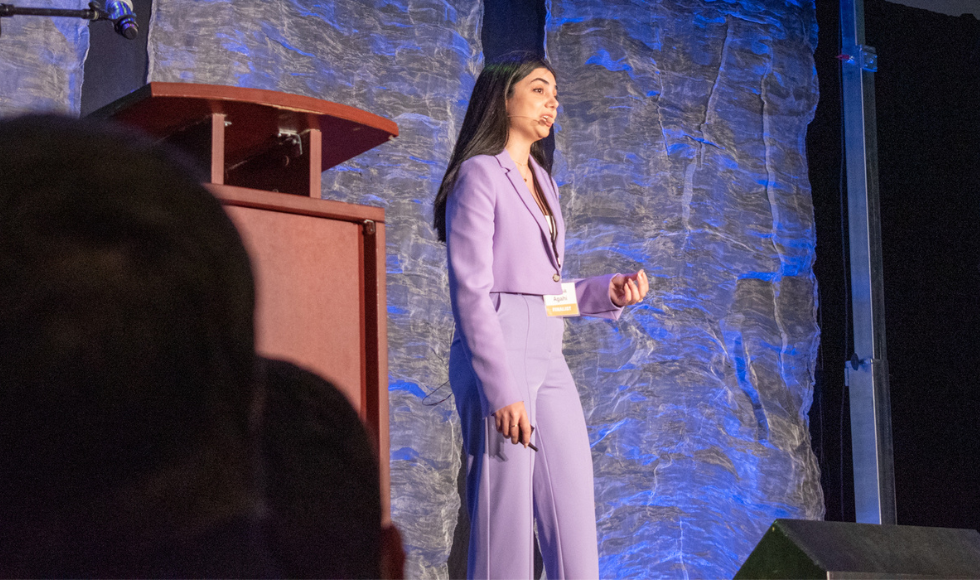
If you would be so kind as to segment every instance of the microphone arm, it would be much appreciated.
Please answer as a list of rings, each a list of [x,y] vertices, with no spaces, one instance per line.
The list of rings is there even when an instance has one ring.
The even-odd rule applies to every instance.
[[[99,7],[95,1],[89,3],[89,8],[79,10],[23,7],[18,7],[8,4],[0,4],[0,18],[18,15],[23,15],[57,17],[69,17],[80,18],[93,21],[103,20],[115,22],[106,11]],[[132,15],[122,15],[118,20],[122,20]],[[0,34],[2,34],[2,29],[0,29]],[[132,37],[124,34],[128,38]]]

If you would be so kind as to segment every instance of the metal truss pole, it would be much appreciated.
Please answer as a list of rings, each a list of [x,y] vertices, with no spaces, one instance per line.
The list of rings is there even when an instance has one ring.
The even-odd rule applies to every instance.
[[[846,367],[849,387],[856,515],[856,521],[862,523],[897,524],[888,375],[885,345],[885,332],[874,87],[874,73],[877,69],[876,55],[872,47],[864,46],[864,0],[840,0],[843,117],[848,199],[848,213],[854,344],[854,354]]]

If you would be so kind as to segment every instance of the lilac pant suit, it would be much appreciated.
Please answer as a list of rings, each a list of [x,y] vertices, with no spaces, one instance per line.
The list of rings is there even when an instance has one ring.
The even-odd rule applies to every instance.
[[[495,156],[479,155],[462,163],[454,189],[447,201],[446,218],[450,290],[456,330],[451,347],[449,377],[460,417],[467,456],[467,502],[471,521],[468,572],[470,578],[531,578],[533,571],[533,528],[535,519],[548,578],[598,578],[598,564],[591,452],[580,400],[562,352],[563,318],[547,317],[542,296],[562,293],[560,277],[565,232],[555,182],[532,160],[530,165],[554,215],[558,241],[553,245],[546,220],[506,150]],[[493,411],[522,400],[535,430],[531,438],[539,452],[514,444],[496,432]],[[608,298],[610,275],[574,281],[580,313],[616,319],[621,311]]]

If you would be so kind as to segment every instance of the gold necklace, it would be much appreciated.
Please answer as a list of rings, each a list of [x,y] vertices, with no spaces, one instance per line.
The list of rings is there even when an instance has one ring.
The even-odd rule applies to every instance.
[[[519,168],[524,168],[521,171],[522,177],[525,183],[528,183],[530,173],[531,173],[527,163],[523,163],[517,162]],[[528,176],[526,176],[525,171],[526,171]]]
[[[552,215],[549,208],[541,195],[535,186],[534,188],[529,181],[530,178],[533,174],[526,163],[515,162],[518,166],[528,170],[528,177],[523,176],[525,171],[521,170],[522,177],[525,183],[531,191],[535,201],[544,215],[548,216]]]

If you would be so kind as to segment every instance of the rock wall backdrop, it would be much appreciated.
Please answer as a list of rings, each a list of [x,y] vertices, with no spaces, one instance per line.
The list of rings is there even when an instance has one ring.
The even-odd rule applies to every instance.
[[[79,115],[84,62],[89,46],[88,21],[72,18],[53,18],[19,15],[0,19],[0,116],[13,116],[30,112],[46,112]],[[14,6],[59,9],[83,9],[87,6],[78,0],[30,0],[29,4],[11,2]]]
[[[653,280],[650,297],[616,323],[576,319],[567,323],[566,350],[590,421],[603,577],[731,577],[775,517],[822,518],[823,499],[807,426],[817,342],[813,215],[803,139],[818,98],[813,58],[817,26],[813,0],[549,0],[546,50],[557,70],[561,103],[554,168],[569,229],[567,277],[644,268]],[[155,0],[148,35],[149,80],[213,83],[286,91],[346,103],[395,120],[401,137],[324,174],[323,198],[383,206],[387,214],[392,510],[405,541],[410,578],[446,578],[456,523],[460,436],[445,373],[452,327],[443,248],[430,228],[432,203],[482,60],[480,33],[483,4],[470,0]],[[4,19],[0,48],[0,116],[35,110],[78,111],[81,64],[89,43],[84,22]]]
[[[815,236],[805,150],[805,132],[818,100],[813,54],[817,30],[813,2],[663,0],[657,3],[622,0],[551,0],[547,30],[547,54],[559,72],[560,114],[555,166],[569,232],[567,275],[586,276],[611,268],[632,271],[643,267],[651,276],[651,293],[645,303],[628,311],[617,325],[579,319],[567,324],[566,351],[586,408],[593,447],[602,575],[610,577],[731,578],[774,518],[821,519],[824,512],[818,465],[811,450],[807,419],[819,333],[816,321]]]

